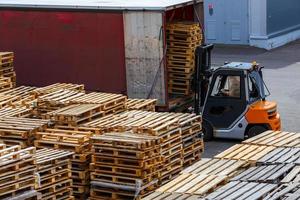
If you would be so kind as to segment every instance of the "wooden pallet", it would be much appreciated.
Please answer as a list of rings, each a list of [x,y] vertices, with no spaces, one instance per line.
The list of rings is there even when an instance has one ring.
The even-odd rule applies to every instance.
[[[77,126],[81,123],[91,121],[96,118],[100,117],[104,115],[104,111],[102,111],[101,106],[102,105],[94,104],[74,104],[76,105],[71,105],[64,108],[62,108],[58,110],[46,113],[44,116],[47,119],[51,119],[55,121],[57,123],[63,125]]]
[[[266,196],[263,200],[274,200],[281,199],[292,200],[296,200],[300,198],[300,183],[291,183],[289,184],[285,184],[281,185],[278,187],[272,192]]]
[[[185,73],[177,72],[173,70],[172,72],[168,71],[168,79],[172,80],[173,79],[189,80],[191,80],[193,75],[192,71],[191,73]]]
[[[7,107],[0,108],[0,117],[30,117],[32,114],[32,110],[31,108],[23,107],[9,107],[11,106]]]
[[[220,188],[214,192],[205,197],[204,199],[209,200],[214,200],[233,199],[240,200],[245,199],[258,200],[263,198],[273,190],[277,187],[277,184],[259,183],[251,182],[247,182],[233,181]]]
[[[276,148],[266,154],[258,160],[258,164],[262,165],[269,164],[290,164],[288,163],[295,164],[300,164],[300,148]]]
[[[231,181],[244,181],[249,182],[268,183],[273,183],[275,184],[280,183],[281,180],[293,169],[294,165],[292,164],[281,164],[279,165],[274,165],[262,166],[252,167],[238,175],[231,179]]]
[[[84,153],[89,150],[90,146],[90,138],[92,134],[91,132],[74,131],[70,130],[52,129],[46,129],[45,131],[36,133],[36,139],[38,139],[34,141],[35,146],[41,148],[50,148],[66,150],[73,151],[77,153]]]
[[[14,57],[14,53],[12,52],[0,52],[0,62],[1,66],[5,64],[8,64],[13,63]]]
[[[168,72],[173,73],[187,74],[189,75],[193,73],[194,71],[194,66],[192,65],[184,66],[180,66],[168,65]]]
[[[128,130],[132,130],[136,133],[146,133],[159,136],[157,135],[163,134],[173,129],[178,127],[178,118],[176,118],[176,114],[170,113],[161,113],[142,111],[129,111],[116,115],[110,115],[93,121],[88,123],[83,124],[84,127],[95,127],[102,128],[104,132],[109,132],[114,131],[123,132]]]
[[[187,174],[181,174],[180,176],[163,186],[157,189],[156,191],[161,192],[177,193],[182,194],[200,195],[204,195],[213,191],[221,185],[223,185],[226,181],[226,177],[224,176],[207,175]]]
[[[27,139],[31,137],[37,132],[46,129],[49,124],[49,120],[32,119],[28,118],[8,117],[4,117],[0,119],[0,138],[4,138]]]
[[[128,99],[126,103],[126,106],[127,110],[137,110],[150,111],[154,112],[155,111],[155,107],[157,100],[158,99]]]
[[[271,151],[275,149],[275,147],[267,146],[250,145],[246,144],[237,144],[230,148],[215,156],[214,158],[224,159],[243,160],[248,162],[252,164],[254,164],[261,158]]]
[[[166,199],[171,200],[197,200],[201,197],[197,195],[182,194],[176,193],[167,193],[159,192],[155,192],[141,199],[144,200],[162,200]]]
[[[18,145],[21,146],[22,149],[29,147],[34,146],[33,143],[33,142],[35,138],[33,137],[26,139],[22,139],[6,138],[0,138],[0,143],[4,144],[8,147],[14,146]]]
[[[155,182],[151,183],[149,186],[140,188],[135,186],[133,187],[123,185],[119,184],[107,184],[102,182],[92,181],[91,182],[90,199],[136,199],[138,200],[147,195],[152,188],[155,187]]]
[[[24,106],[28,108],[30,108],[34,105],[36,98],[32,93],[32,91],[36,89],[35,87],[25,86],[20,86],[15,88],[14,88],[0,94],[0,96],[10,96],[12,97],[12,101],[9,104],[10,106],[15,107],[20,107]]]
[[[182,171],[182,174],[193,174],[208,175],[212,175],[223,176],[232,177],[237,174],[241,171],[248,165],[246,161],[234,160],[211,159],[208,158],[204,158],[199,161],[198,162]]]
[[[4,92],[13,88],[14,86],[13,82],[12,82],[11,78],[7,77],[0,77],[0,92]]]
[[[278,131],[267,131],[265,132],[247,140],[243,141],[244,144],[252,144],[269,146],[282,147],[300,147],[300,134],[298,133],[294,133]]]
[[[292,170],[279,182],[286,184],[284,183],[300,183],[300,166],[296,165],[298,166],[294,166]]]
[[[4,200],[42,200],[42,197],[40,193],[35,190],[29,190],[27,191],[23,191],[15,194],[15,196],[7,198],[2,199]]]
[[[104,111],[105,114],[118,113],[124,111],[126,107],[126,103],[127,97],[123,95],[119,94],[106,93],[96,92],[92,92],[76,98],[71,101],[74,104],[96,104],[101,105],[101,111]]]
[[[20,97],[15,95],[10,95],[6,93],[0,93],[0,106],[1,108],[9,106],[13,104],[13,102],[20,100]]]
[[[81,91],[84,91],[84,85],[82,84],[63,83],[62,83],[57,83],[46,86],[38,88],[33,91],[33,95],[34,94],[37,96],[39,96],[55,92],[61,90]]]
[[[38,107],[44,105],[49,107],[51,106],[55,106],[57,107],[70,105],[72,100],[77,97],[82,96],[86,93],[80,92],[82,91],[73,90],[59,89],[61,90],[56,90],[52,92],[39,96],[37,100],[37,105]]]

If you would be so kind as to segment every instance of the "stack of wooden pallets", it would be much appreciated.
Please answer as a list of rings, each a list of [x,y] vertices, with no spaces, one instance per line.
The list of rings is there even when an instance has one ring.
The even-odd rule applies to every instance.
[[[104,111],[101,111],[101,105],[99,104],[73,104],[75,105],[71,105],[64,108],[59,109],[55,111],[49,112],[42,116],[46,119],[50,119],[56,122],[56,124],[76,127],[77,126],[81,123],[91,121],[96,118],[98,118],[104,115]]]
[[[55,199],[68,200],[74,199],[72,191],[71,166],[70,156],[74,153],[66,151],[58,150],[44,148],[36,151],[36,156],[35,154],[37,170],[36,175],[37,179],[36,190],[42,194],[42,200],[51,200]]]
[[[170,180],[182,170],[183,164],[188,165],[200,159],[200,156],[203,149],[203,141],[201,137],[201,118],[192,114],[162,113],[139,111],[129,111],[115,115],[109,115],[84,124],[83,126],[90,128],[99,128],[101,133],[110,132],[117,132],[132,131],[139,134],[147,134],[159,137],[161,141],[161,154],[164,158],[164,163],[161,172],[160,182],[163,183]],[[182,130],[185,134],[182,138]]]
[[[41,131],[47,128],[49,124],[49,120],[32,119],[28,118],[8,117],[1,117],[0,120],[0,142],[7,144],[9,146],[16,145],[20,145],[22,148],[30,146],[33,146],[33,141],[35,137],[36,132]]]
[[[4,87],[5,88],[2,82],[5,81],[9,82],[11,88],[16,86],[16,74],[14,68],[14,53],[12,52],[0,52],[0,76],[4,78],[0,78],[0,91],[3,91]]]
[[[92,132],[84,131],[71,130],[68,126],[66,129],[47,129],[42,132],[37,132],[36,135],[37,140],[34,141],[35,146],[38,148],[50,148],[55,149],[66,150],[76,153],[71,157],[71,162],[72,166],[71,169],[73,184],[73,194],[75,197],[75,199],[86,199],[89,192],[89,177],[90,179],[89,165],[91,157],[91,150],[90,137],[92,136]]]
[[[59,90],[64,90],[79,91],[84,92],[84,85],[82,84],[63,83],[56,83],[44,87],[36,88],[33,92],[33,94],[37,96],[37,97],[43,95],[55,92]]]
[[[201,116],[193,114],[185,114],[179,113],[174,115],[179,118],[179,124],[182,130],[182,134],[183,154],[183,163],[184,167],[189,166],[201,159],[201,155],[204,150],[204,145],[202,137],[202,131],[201,133],[202,128],[201,126],[202,120]]]
[[[39,199],[38,195],[34,189],[35,185],[35,172],[36,168],[35,163],[35,148],[33,147],[23,149],[19,146],[6,147],[4,144],[0,144],[0,199],[17,199],[15,200],[22,199]],[[28,198],[24,198],[24,196],[29,197]]]
[[[97,199],[101,198],[112,199],[139,199],[140,197],[145,195],[157,187],[158,183],[158,179],[160,175],[159,171],[162,166],[162,157],[160,154],[160,141],[158,137],[131,133],[132,132],[123,132],[119,133],[106,133],[100,136],[94,136],[92,139],[92,155],[91,172],[91,199]]]
[[[157,99],[128,99],[126,105],[127,110],[139,110],[150,111],[154,112],[155,111],[155,107],[156,105]]]
[[[168,88],[169,94],[178,95],[187,95],[191,93],[191,83],[192,75],[195,70],[195,48],[202,43],[202,35],[201,30],[199,24],[195,23],[186,22],[176,22],[167,24],[166,30],[167,34],[167,58],[168,80]]]

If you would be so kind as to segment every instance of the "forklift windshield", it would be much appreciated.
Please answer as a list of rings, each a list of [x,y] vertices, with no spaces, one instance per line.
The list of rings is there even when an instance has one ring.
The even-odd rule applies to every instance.
[[[266,97],[270,95],[270,93],[263,80],[261,70],[257,71],[255,70],[251,72],[250,71],[248,78],[249,97],[249,99],[252,103],[254,101],[261,100],[259,99],[265,100]]]

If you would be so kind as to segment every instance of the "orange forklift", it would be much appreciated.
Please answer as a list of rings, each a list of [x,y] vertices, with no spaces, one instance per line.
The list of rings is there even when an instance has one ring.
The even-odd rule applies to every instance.
[[[211,140],[213,137],[218,138],[243,139],[252,137],[267,130],[272,130],[276,131],[281,129],[281,122],[279,113],[277,111],[277,102],[267,101],[266,98],[270,93],[263,79],[262,67],[256,63],[244,63],[238,62],[226,63],[222,66],[217,68],[211,68],[211,53],[214,45],[201,45],[196,48],[195,57],[196,67],[193,82],[193,89],[195,93],[194,112],[202,115],[203,119],[202,127],[205,140]]]

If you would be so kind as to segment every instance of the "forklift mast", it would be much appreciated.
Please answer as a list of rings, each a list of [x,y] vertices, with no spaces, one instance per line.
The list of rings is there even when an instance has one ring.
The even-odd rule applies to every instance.
[[[195,95],[194,100],[194,112],[198,115],[199,115],[204,104],[208,89],[209,83],[209,79],[211,75],[211,52],[215,46],[212,44],[205,45],[205,44],[197,47],[195,51],[195,72],[194,76],[193,85],[192,87],[194,90]]]

